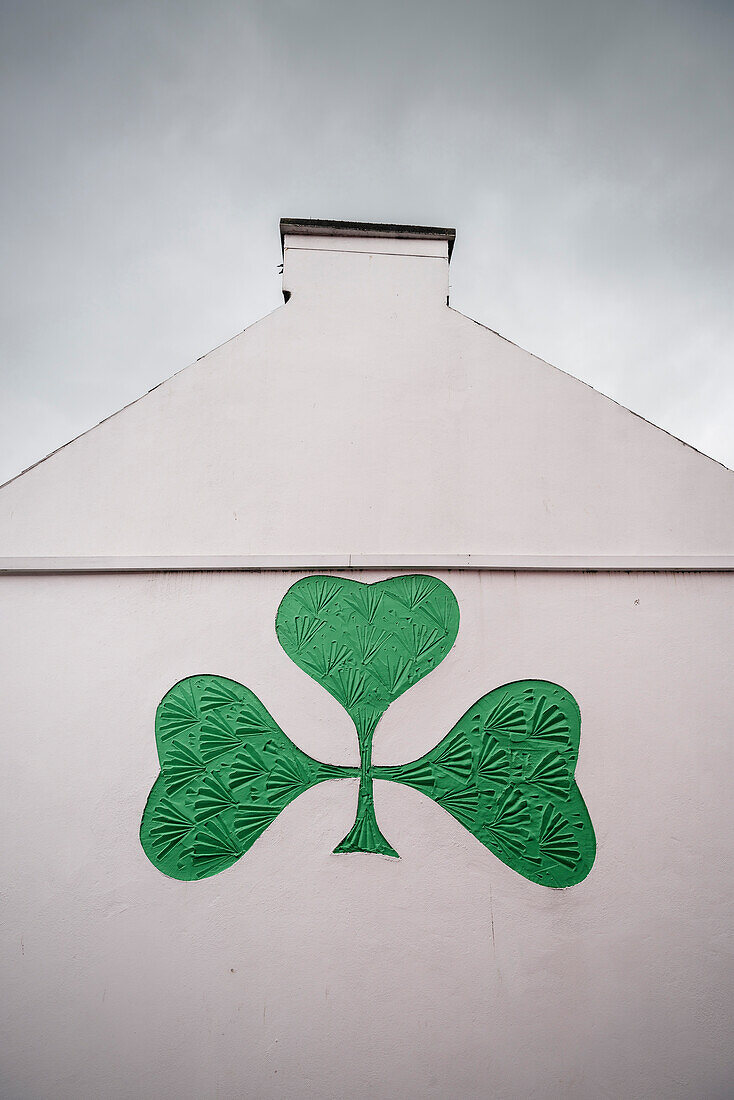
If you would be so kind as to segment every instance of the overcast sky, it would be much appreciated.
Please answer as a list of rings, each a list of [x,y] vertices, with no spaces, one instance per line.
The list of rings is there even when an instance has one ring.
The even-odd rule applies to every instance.
[[[587,0],[400,0],[360,2],[213,0],[0,0],[0,90],[2,229],[0,481],[11,476],[280,305],[280,216],[452,225],[458,229],[452,267],[452,305],[600,390],[729,466],[734,466],[734,0],[666,0],[660,3]]]

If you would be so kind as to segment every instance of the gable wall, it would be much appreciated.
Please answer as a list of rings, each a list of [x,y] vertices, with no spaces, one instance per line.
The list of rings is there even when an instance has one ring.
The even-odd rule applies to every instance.
[[[288,304],[0,490],[0,544],[4,556],[404,554],[727,554],[734,544],[734,474],[573,379],[448,308],[420,266],[444,262],[434,257],[372,256],[318,252],[321,280],[311,292],[295,290]],[[355,278],[354,264],[369,264],[373,282]],[[386,297],[385,283],[398,290]]]

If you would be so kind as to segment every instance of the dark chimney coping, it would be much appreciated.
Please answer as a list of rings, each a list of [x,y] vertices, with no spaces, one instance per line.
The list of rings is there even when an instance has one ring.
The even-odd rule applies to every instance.
[[[423,239],[446,240],[448,244],[448,257],[450,261],[456,234],[455,228],[444,228],[396,224],[337,221],[308,219],[292,219],[282,218],[280,222],[281,248],[286,234],[309,236],[362,237],[390,237],[398,239]]]

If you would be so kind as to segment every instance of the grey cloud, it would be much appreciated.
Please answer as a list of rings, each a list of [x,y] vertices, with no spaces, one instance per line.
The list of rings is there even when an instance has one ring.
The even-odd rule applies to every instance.
[[[734,327],[731,320],[734,220],[729,196],[734,144],[728,117],[734,97],[734,11],[729,4],[557,2],[349,3],[58,2],[2,4],[0,115],[4,168],[1,185],[4,247],[0,326],[4,403],[0,474],[11,475],[279,304],[277,219],[282,215],[455,224],[459,234],[451,273],[454,306],[595,386],[729,465],[734,465]]]

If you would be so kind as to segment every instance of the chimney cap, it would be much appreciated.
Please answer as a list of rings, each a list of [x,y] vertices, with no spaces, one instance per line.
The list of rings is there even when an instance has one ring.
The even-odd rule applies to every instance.
[[[307,236],[311,235],[343,237],[390,237],[398,239],[421,239],[446,240],[448,244],[448,257],[450,261],[457,230],[453,228],[445,228],[397,224],[337,221],[327,220],[282,218],[279,223],[282,248],[285,234]]]

